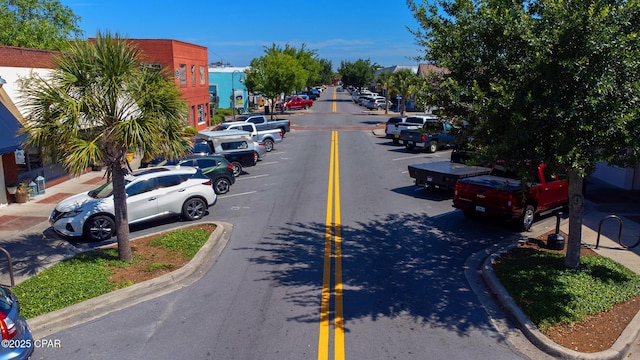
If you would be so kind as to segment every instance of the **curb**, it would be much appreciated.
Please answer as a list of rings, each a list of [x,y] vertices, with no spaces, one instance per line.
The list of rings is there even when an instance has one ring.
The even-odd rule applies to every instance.
[[[156,278],[108,293],[65,308],[41,315],[27,320],[35,339],[41,339],[55,333],[82,323],[99,318],[108,314],[177,290],[189,286],[202,277],[213,265],[229,241],[232,224],[223,222],[202,222],[215,224],[216,228],[207,241],[191,261],[179,269]],[[192,226],[194,224],[189,224],[165,231],[145,235],[145,237],[161,234]]]
[[[495,273],[493,267],[496,258],[502,254],[518,246],[518,243],[513,243],[500,249],[486,258],[481,268],[482,277],[492,293],[494,294],[509,318],[513,320],[528,340],[541,350],[548,354],[561,359],[606,360],[622,359],[628,352],[640,333],[640,313],[637,313],[610,349],[599,352],[591,353],[584,353],[566,348],[554,342],[545,336],[520,308],[502,285]]]

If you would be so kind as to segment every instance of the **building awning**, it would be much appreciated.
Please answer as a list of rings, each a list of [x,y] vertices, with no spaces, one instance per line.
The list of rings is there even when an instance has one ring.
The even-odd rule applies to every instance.
[[[0,154],[9,153],[14,151],[22,147],[22,143],[26,140],[26,134],[20,134],[19,131],[22,127],[21,123],[18,120],[3,102],[0,102]]]

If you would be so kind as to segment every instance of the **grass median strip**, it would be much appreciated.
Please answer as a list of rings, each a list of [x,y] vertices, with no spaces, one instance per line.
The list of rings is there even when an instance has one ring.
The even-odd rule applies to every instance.
[[[107,248],[80,254],[56,264],[51,267],[15,286],[12,290],[19,299],[23,316],[28,319],[78,303],[97,296],[153,278],[157,277],[181,267],[194,257],[215,229],[214,224],[199,224],[189,228],[179,229],[162,235],[146,237],[132,241],[133,262],[125,262],[118,260],[117,248]]]
[[[497,276],[517,304],[534,323],[543,331],[548,330],[553,326],[571,324],[611,309],[617,304],[624,302],[640,294],[640,276],[618,263],[608,258],[599,256],[581,256],[581,269],[577,271],[567,269],[564,265],[564,254],[536,251],[522,251],[517,256],[513,254],[501,256],[494,266]]]

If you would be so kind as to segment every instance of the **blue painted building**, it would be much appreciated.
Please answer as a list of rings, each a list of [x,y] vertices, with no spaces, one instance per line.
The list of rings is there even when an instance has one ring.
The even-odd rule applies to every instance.
[[[230,109],[234,103],[234,107],[244,113],[249,107],[249,95],[245,86],[246,74],[247,67],[208,67],[209,82],[210,102],[213,108]]]

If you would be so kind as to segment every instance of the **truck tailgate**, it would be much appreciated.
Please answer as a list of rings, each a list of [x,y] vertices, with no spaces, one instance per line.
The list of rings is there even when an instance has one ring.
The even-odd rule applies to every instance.
[[[454,206],[466,210],[471,210],[482,213],[487,212],[506,215],[510,214],[513,204],[522,189],[521,182],[516,180],[487,175],[478,176],[461,179],[455,184]]]
[[[453,188],[458,179],[475,176],[488,174],[491,169],[486,167],[474,166],[470,166],[458,163],[447,161],[426,163],[409,165],[408,169],[410,177],[416,179],[416,185],[422,186],[429,185],[435,185],[443,187]]]
[[[491,168],[476,166],[471,166],[458,163],[454,163],[449,161],[444,161],[440,162],[436,162],[415,164],[408,166],[410,177],[414,178],[421,175],[428,175],[432,173],[439,173],[449,175],[454,175],[460,178],[482,175],[486,175],[490,172]]]

